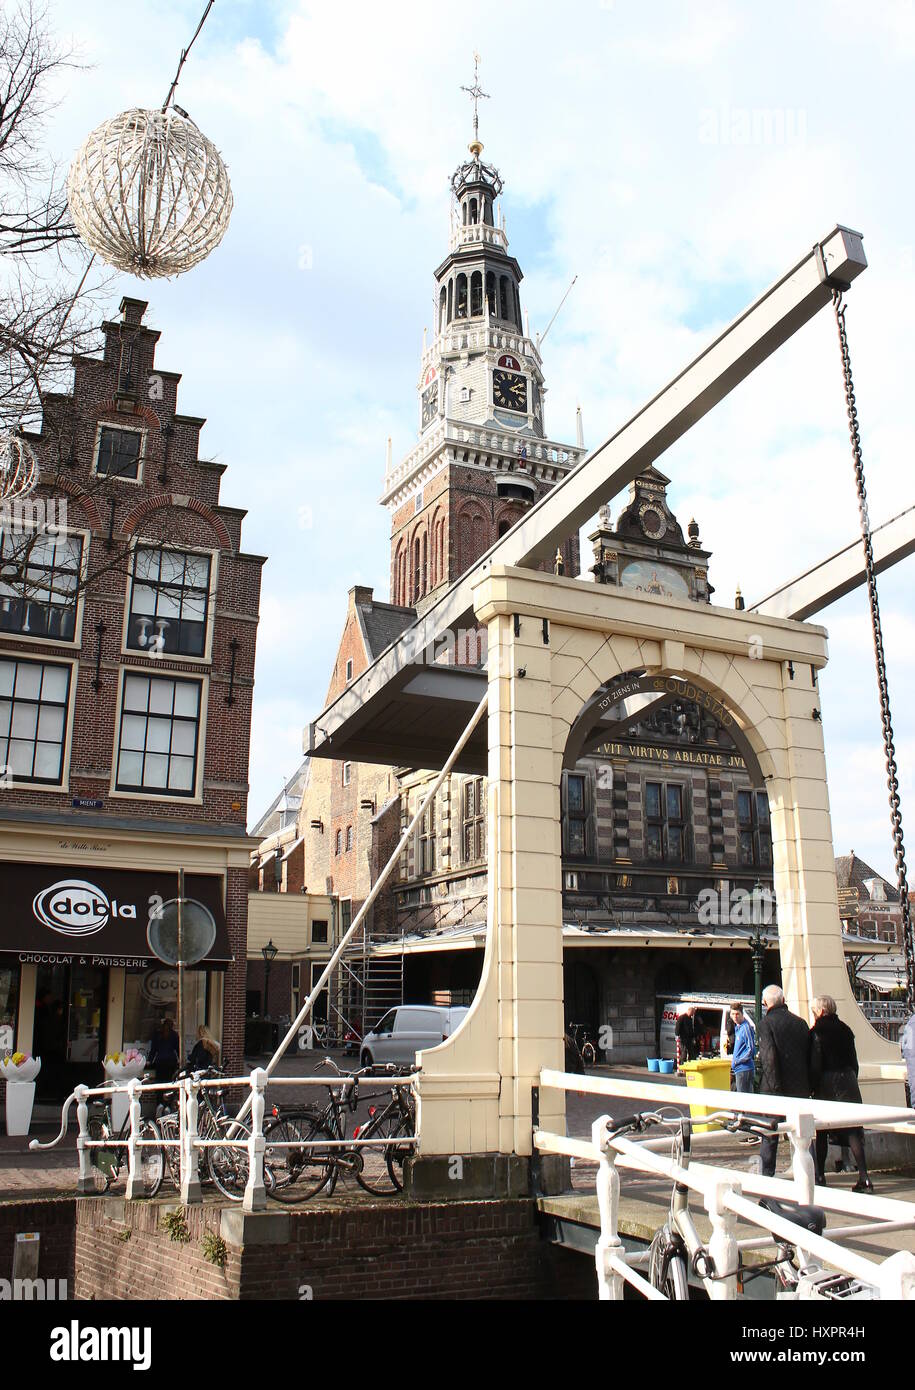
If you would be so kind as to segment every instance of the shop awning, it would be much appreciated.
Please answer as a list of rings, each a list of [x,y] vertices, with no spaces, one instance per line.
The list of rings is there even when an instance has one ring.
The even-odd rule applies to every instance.
[[[0,952],[16,954],[21,962],[38,964],[71,961],[107,966],[144,965],[155,958],[146,939],[150,916],[160,904],[178,896],[178,875],[175,871],[135,871],[94,866],[87,868],[36,864],[4,863],[0,865]],[[213,915],[217,927],[215,943],[201,967],[222,968],[233,958],[229,943],[223,903],[223,881],[221,876],[186,874],[185,896],[202,902]]]

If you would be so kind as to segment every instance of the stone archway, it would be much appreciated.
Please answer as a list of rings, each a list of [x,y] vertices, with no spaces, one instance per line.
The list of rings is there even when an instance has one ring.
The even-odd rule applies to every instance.
[[[883,1063],[896,1060],[893,1049],[870,1028],[853,999],[844,963],[838,911],[817,673],[827,662],[826,632],[818,626],[617,590],[533,571],[502,568],[488,573],[474,589],[476,620],[488,627],[489,749],[489,923],[483,972],[474,1007],[448,1042],[424,1055],[419,1087],[420,1156],[482,1153],[525,1156],[531,1153],[531,1090],[542,1067],[562,1067],[562,903],[559,785],[570,731],[596,692],[621,674],[639,671],[656,680],[686,681],[725,706],[759,767],[769,798],[783,983],[790,1007],[807,1018],[814,994],[831,993],[857,1035],[862,1087],[870,1101],[899,1100],[894,1088],[880,1077]],[[550,1092],[540,1100],[544,1128],[564,1126],[562,1096]]]

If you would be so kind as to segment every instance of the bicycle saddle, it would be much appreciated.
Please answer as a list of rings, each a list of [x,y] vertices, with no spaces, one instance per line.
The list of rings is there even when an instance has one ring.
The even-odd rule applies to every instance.
[[[772,1198],[762,1198],[759,1203],[761,1207],[782,1218],[793,1222],[806,1230],[818,1235],[822,1234],[826,1225],[826,1212],[816,1205],[801,1205],[790,1202],[782,1202]]]

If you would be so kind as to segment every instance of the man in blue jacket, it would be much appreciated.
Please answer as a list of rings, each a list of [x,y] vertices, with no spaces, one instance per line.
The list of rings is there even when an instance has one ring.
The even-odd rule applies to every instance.
[[[733,1003],[730,1009],[730,1014],[735,1026],[734,1045],[731,1059],[736,1092],[752,1093],[754,1089],[756,1039],[753,1025],[744,1013],[740,1003]]]

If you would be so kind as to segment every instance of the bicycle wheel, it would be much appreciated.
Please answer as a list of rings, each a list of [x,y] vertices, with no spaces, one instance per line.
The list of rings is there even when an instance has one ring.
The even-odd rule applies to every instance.
[[[243,1147],[235,1147],[236,1142],[240,1144],[250,1139],[250,1129],[243,1124],[236,1122],[232,1145],[216,1145],[206,1149],[208,1173],[220,1192],[231,1201],[242,1201],[247,1184],[249,1171],[248,1150]],[[226,1130],[230,1127],[228,1123],[220,1129]]]
[[[320,1113],[301,1111],[281,1115],[265,1129],[265,1170],[268,1164],[275,1182],[270,1194],[277,1200],[284,1203],[302,1202],[322,1191],[330,1195],[335,1187],[338,1172],[331,1149],[277,1148],[276,1144],[326,1140],[334,1138],[322,1122]]]
[[[176,1189],[180,1189],[180,1156],[178,1144],[179,1134],[179,1123],[177,1114],[170,1112],[160,1116],[156,1121],[162,1140],[174,1140],[175,1144],[163,1144],[162,1151],[170,1180]]]
[[[653,1287],[659,1290],[671,1301],[689,1301],[687,1260],[685,1250],[679,1238],[673,1235],[669,1227],[665,1226],[656,1232],[649,1249],[649,1279]]]
[[[369,1147],[361,1150],[364,1160],[362,1171],[356,1173],[357,1181],[366,1191],[375,1195],[390,1196],[403,1189],[402,1172],[389,1164],[389,1155],[396,1149],[392,1144],[377,1148]],[[359,1139],[372,1139],[393,1138],[412,1130],[405,1128],[406,1118],[399,1110],[389,1113],[381,1113],[360,1128]]]
[[[404,1186],[404,1164],[406,1159],[412,1157],[416,1146],[410,1143],[402,1145],[394,1145],[386,1148],[386,1166],[391,1181],[396,1191],[402,1191]],[[411,1138],[415,1136],[415,1116],[411,1106],[409,1113],[403,1116],[395,1131],[395,1137],[407,1137]]]
[[[151,1199],[158,1194],[164,1178],[166,1163],[164,1151],[161,1145],[161,1135],[155,1123],[149,1120],[141,1122],[139,1129],[139,1139],[155,1140],[155,1148],[151,1145],[142,1145],[137,1149],[139,1173],[144,1197]]]
[[[120,1166],[117,1145],[109,1147],[94,1147],[89,1150],[91,1169],[96,1192],[103,1193],[108,1192],[117,1180]],[[88,1117],[88,1138],[92,1140],[109,1140],[112,1134],[106,1118],[98,1114]]]

